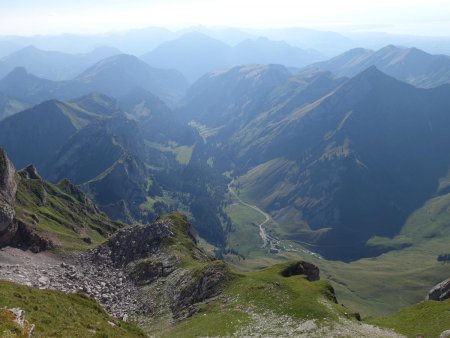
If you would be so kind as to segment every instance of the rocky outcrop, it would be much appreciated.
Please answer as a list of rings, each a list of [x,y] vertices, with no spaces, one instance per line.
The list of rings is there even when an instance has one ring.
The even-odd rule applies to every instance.
[[[22,178],[29,179],[42,179],[38,172],[36,168],[33,164],[32,164],[23,169],[19,172],[19,174]]]
[[[180,269],[171,275],[167,282],[166,289],[166,293],[174,318],[179,320],[187,317],[195,313],[198,309],[193,305],[219,294],[225,282],[230,279],[229,273],[225,263],[221,261],[217,261],[206,265],[199,269],[190,270]]]
[[[155,281],[159,278],[168,276],[177,269],[179,264],[179,260],[176,256],[168,254],[162,254],[158,255],[155,255],[150,258],[143,259],[132,263],[128,266],[128,270],[130,277],[136,284],[141,286],[145,285],[150,284]]]
[[[11,331],[11,336],[21,337],[25,337],[32,338],[35,325],[30,323],[25,319],[25,311],[19,308],[14,308],[10,309],[6,308],[0,308],[0,316],[4,322],[9,323],[14,329],[14,335]],[[2,332],[5,337],[9,337],[10,336],[7,331]]]
[[[3,149],[0,148],[0,235],[11,226],[15,216],[14,205],[16,192],[17,188],[17,184],[15,178],[15,170],[13,165],[12,165]]]
[[[163,304],[176,320],[188,317],[197,311],[196,304],[219,294],[225,282],[231,278],[226,265],[221,261],[217,261],[196,246],[195,239],[192,235],[190,226],[184,216],[177,215],[160,219],[151,224],[131,226],[120,230],[101,246],[92,250],[89,254],[93,263],[97,265],[111,266],[124,272],[129,280],[141,290],[146,290],[140,301],[139,311],[147,315],[151,315],[163,311],[158,304]],[[186,258],[190,260],[187,267]]]
[[[8,241],[8,245],[14,247],[19,248],[25,250],[29,250],[34,253],[36,253],[50,249],[55,246],[53,242],[42,234],[38,233],[34,228],[34,226],[28,224],[20,220],[14,220],[13,224],[8,232],[11,235]]]
[[[426,300],[432,300],[441,301],[450,298],[450,278],[441,282],[432,288],[429,292],[426,298]]]
[[[141,259],[148,258],[160,251],[162,246],[163,240],[173,236],[169,221],[158,221],[151,224],[140,226],[132,226],[120,230],[109,239],[107,243],[94,250],[94,254],[98,260],[102,260],[109,259],[117,267],[124,267],[130,263]]]
[[[312,281],[316,281],[320,279],[320,271],[318,267],[311,263],[303,261],[301,261],[293,264],[289,266],[281,272],[284,277],[288,277],[296,275],[305,275],[307,280]]]

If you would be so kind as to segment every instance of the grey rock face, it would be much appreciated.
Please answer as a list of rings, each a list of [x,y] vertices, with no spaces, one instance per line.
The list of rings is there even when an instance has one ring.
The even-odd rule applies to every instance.
[[[441,301],[450,298],[450,278],[443,281],[432,288],[429,292],[426,298],[426,300],[432,300]]]
[[[196,312],[194,304],[205,300],[219,294],[225,281],[229,279],[225,264],[213,264],[201,271],[194,272],[182,269],[179,269],[169,276],[166,285],[166,296],[170,303],[170,307],[175,319],[181,319],[185,318]]]
[[[5,152],[0,147],[0,234],[4,232],[12,223],[15,216],[14,205],[15,197],[17,188],[17,184],[15,178],[15,171],[14,167],[8,158]]]
[[[108,240],[107,244],[102,246],[95,250],[94,254],[100,259],[106,257],[110,258],[113,263],[116,267],[123,267],[131,262],[148,257],[153,254],[157,253],[161,246],[164,239],[172,236],[172,232],[170,229],[170,222],[164,221],[158,221],[150,225],[129,227],[128,227],[119,231]]]
[[[161,277],[165,277],[169,276],[172,272],[176,270],[180,262],[175,256],[165,253],[167,254],[158,254],[149,258],[140,260],[132,263],[128,266],[127,270],[132,280],[138,285],[144,285],[149,284]]]

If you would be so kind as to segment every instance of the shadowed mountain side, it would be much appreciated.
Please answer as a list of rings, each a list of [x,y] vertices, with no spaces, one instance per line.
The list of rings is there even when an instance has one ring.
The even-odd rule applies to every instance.
[[[331,94],[272,123],[265,129],[244,129],[237,137],[233,149],[239,152],[239,162],[249,164],[252,158],[261,163],[280,157],[289,161],[285,172],[282,167],[262,164],[243,178],[244,191],[253,199],[261,201],[263,206],[281,221],[284,213],[293,208],[297,210],[296,214],[312,229],[329,229],[319,237],[317,250],[330,258],[349,259],[372,254],[370,249],[364,249],[366,240],[374,235],[391,236],[396,235],[409,214],[416,209],[436,192],[439,178],[446,174],[450,162],[448,145],[450,140],[446,130],[450,120],[447,108],[450,103],[450,87],[446,86],[430,90],[421,90],[390,78],[373,67],[356,76]],[[265,188],[254,186],[266,175],[272,176],[270,167],[276,169],[278,179],[271,179]],[[280,190],[280,183],[286,188]]]

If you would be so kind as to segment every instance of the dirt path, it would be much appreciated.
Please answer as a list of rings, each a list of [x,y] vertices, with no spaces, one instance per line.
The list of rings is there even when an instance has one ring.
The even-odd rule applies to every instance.
[[[270,221],[271,219],[270,215],[265,212],[256,206],[245,202],[241,199],[238,195],[231,187],[231,182],[228,186],[228,189],[232,195],[236,198],[239,203],[256,211],[265,217],[264,221],[258,224],[259,231],[259,235],[261,238],[263,242],[263,246],[265,247],[267,246],[272,247],[274,243],[273,242],[278,245],[278,240],[277,240],[266,233],[265,228],[264,230],[264,225]]]

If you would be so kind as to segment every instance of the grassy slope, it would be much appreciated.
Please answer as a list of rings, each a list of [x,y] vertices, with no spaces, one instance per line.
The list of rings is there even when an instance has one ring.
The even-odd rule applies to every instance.
[[[315,319],[321,321],[334,322],[346,312],[345,308],[332,302],[332,294],[330,284],[325,281],[309,282],[302,276],[282,277],[281,272],[291,263],[284,263],[260,271],[244,273],[233,273],[233,277],[224,290],[222,297],[202,305],[198,314],[168,330],[165,335],[170,337],[221,336],[234,334],[248,325],[252,326],[256,325],[254,316],[258,314],[262,316],[274,316],[278,319],[291,318],[297,321],[302,321]],[[284,323],[275,321],[270,325],[272,330],[283,327]]]
[[[370,323],[381,326],[393,329],[398,332],[412,338],[421,335],[428,338],[439,337],[442,332],[450,328],[450,319],[449,315],[450,309],[450,300],[440,302],[434,301],[424,301],[420,303],[404,309],[387,317],[378,318],[369,320]]]
[[[236,267],[245,270],[250,270],[277,263],[281,260],[302,259],[313,262],[321,268],[322,276],[330,280],[336,290],[338,300],[350,308],[359,311],[364,315],[382,315],[396,311],[403,307],[411,305],[421,301],[432,286],[450,276],[450,264],[439,263],[436,259],[438,255],[450,252],[448,245],[450,238],[450,194],[431,200],[410,216],[398,237],[393,239],[379,238],[371,241],[383,246],[394,248],[407,244],[411,246],[398,250],[394,250],[374,258],[362,259],[348,264],[343,262],[322,260],[308,253],[301,244],[289,241],[282,241],[282,246],[289,248],[289,252],[284,251],[275,257],[262,253],[258,256],[254,255],[245,260],[227,260]],[[250,216],[245,223],[239,226],[231,239],[243,237],[250,241],[246,246],[254,246],[261,245],[261,241],[256,235],[252,237],[247,235],[253,221]],[[252,204],[258,204],[254,199],[250,199],[245,183],[241,183],[241,198]],[[229,243],[230,248],[239,247],[239,241]],[[236,220],[235,215],[227,210],[232,220]],[[275,226],[275,232],[280,228]],[[287,228],[282,226],[282,231]]]
[[[114,230],[121,226],[119,223],[112,222],[102,213],[97,212],[93,210],[93,203],[89,200],[85,200],[86,196],[76,188],[66,181],[64,181],[57,185],[50,184],[38,179],[29,179],[19,178],[16,207],[17,218],[22,220],[29,224],[33,224],[34,221],[31,215],[36,214],[39,220],[35,227],[37,231],[44,233],[45,237],[50,237],[57,245],[64,248],[81,250],[90,248],[104,241],[105,237]],[[88,238],[92,243],[85,242]]]
[[[152,148],[156,149],[162,152],[170,153],[174,154],[176,159],[180,164],[185,165],[189,164],[193,151],[195,147],[195,144],[191,146],[185,145],[178,145],[176,142],[170,141],[169,144],[165,145],[153,142],[146,141],[147,145]]]
[[[270,330],[283,329],[287,317],[296,327],[303,321],[314,320],[325,325],[332,325],[337,322],[339,318],[347,316],[347,309],[333,302],[333,290],[327,281],[308,282],[304,276],[282,277],[281,272],[293,263],[286,262],[259,271],[240,273],[226,267],[223,261],[215,260],[197,247],[189,236],[189,225],[185,216],[180,213],[173,213],[163,217],[171,220],[174,236],[166,240],[164,248],[179,257],[182,268],[192,271],[194,276],[211,267],[223,267],[228,271],[229,277],[221,294],[199,305],[201,309],[198,313],[184,321],[173,323],[163,316],[154,320],[146,330],[158,336],[177,337],[217,336],[236,334],[240,337],[242,330],[258,328],[262,323],[255,318],[264,318],[268,315],[272,318],[270,322],[263,319]],[[146,260],[142,260],[140,264],[147,264]]]
[[[77,294],[72,294],[68,295],[60,292],[47,290],[41,290],[19,285],[4,281],[0,281],[0,306],[10,308],[20,308],[25,310],[25,319],[31,324],[35,325],[34,337],[38,338],[43,337],[136,337],[144,337],[143,333],[132,324],[126,323],[111,317],[93,300],[87,297]],[[14,328],[3,321],[0,325],[0,335],[5,338]]]
[[[264,220],[264,217],[256,211],[237,203],[233,203],[226,207],[225,211],[230,217],[234,226],[234,231],[231,231],[228,235],[228,243],[231,243],[233,249],[246,257],[253,257],[262,255],[264,251],[262,249],[259,234],[258,224]]]

